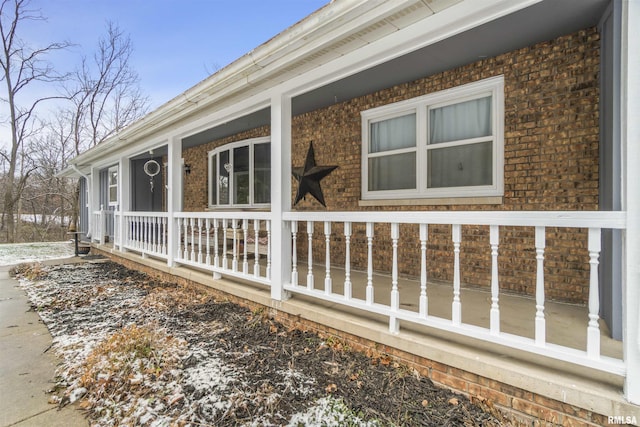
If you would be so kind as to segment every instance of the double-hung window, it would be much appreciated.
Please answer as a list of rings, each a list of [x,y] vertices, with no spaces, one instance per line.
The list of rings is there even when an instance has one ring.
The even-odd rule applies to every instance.
[[[270,202],[270,144],[269,137],[245,140],[225,145],[209,152],[208,156],[209,172],[209,207],[256,207],[267,206]]]
[[[107,174],[108,198],[108,206],[117,206],[118,202],[118,166],[113,166],[108,169]]]
[[[499,76],[455,88],[384,106],[362,112],[363,157],[362,166],[362,199],[394,199],[499,196],[503,194],[503,134],[504,112],[503,77]]]

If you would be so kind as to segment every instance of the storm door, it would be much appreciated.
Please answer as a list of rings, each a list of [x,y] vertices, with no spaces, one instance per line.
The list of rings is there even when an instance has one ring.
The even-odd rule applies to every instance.
[[[155,212],[159,212],[163,211],[165,192],[164,168],[162,166],[162,157],[133,160],[131,161],[132,193],[131,206],[133,211]]]

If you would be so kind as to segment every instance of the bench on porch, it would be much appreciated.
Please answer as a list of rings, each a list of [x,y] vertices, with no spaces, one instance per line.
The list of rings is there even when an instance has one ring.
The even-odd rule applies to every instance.
[[[242,229],[236,229],[235,235],[236,241],[237,255],[239,256],[244,253],[244,246],[247,245],[247,256],[251,257],[255,255],[255,245],[256,241],[254,232],[250,233],[245,237]],[[268,237],[264,231],[260,231],[258,237],[258,256],[268,256]],[[224,236],[227,241],[227,254],[233,254],[233,250],[234,230],[231,228],[227,228],[224,233]],[[199,238],[196,233],[193,238],[194,242],[191,241],[192,238],[191,233],[184,235],[184,243],[188,245],[193,244],[197,246],[199,243]],[[209,249],[213,248],[215,244],[213,240],[215,235],[212,229],[209,234]],[[207,245],[206,235],[203,234],[201,243],[203,247]],[[223,246],[222,242],[218,242],[221,249]]]

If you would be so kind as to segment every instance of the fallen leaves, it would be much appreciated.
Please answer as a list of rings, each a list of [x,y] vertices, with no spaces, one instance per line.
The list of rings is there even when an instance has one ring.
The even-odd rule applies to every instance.
[[[337,391],[337,386],[335,383],[331,383],[325,387],[325,391],[328,393],[333,393]]]
[[[251,311],[192,288],[161,282],[111,263],[100,265],[83,265],[42,268],[47,280],[29,285],[32,303],[43,307],[42,316],[54,337],[64,337],[53,348],[66,358],[57,387],[63,390],[63,396],[51,396],[51,404],[67,404],[73,397],[92,419],[92,425],[156,425],[160,426],[215,425],[287,425],[298,414],[317,405],[320,397],[329,397],[357,409],[359,421],[377,419],[384,425],[451,425],[463,420],[465,426],[479,419],[486,426],[499,426],[462,397],[453,397],[451,392],[436,388],[430,381],[386,354],[375,349],[367,351],[367,356],[352,351],[342,338],[288,328],[271,318],[266,309],[255,308]]]

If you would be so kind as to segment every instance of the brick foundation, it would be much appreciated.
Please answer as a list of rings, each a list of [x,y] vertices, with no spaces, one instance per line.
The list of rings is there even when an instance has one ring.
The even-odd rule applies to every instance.
[[[607,425],[607,416],[568,404],[463,370],[400,350],[368,339],[363,338],[281,311],[216,290],[196,281],[177,276],[93,247],[94,253],[103,255],[131,269],[143,272],[155,278],[184,286],[197,288],[210,293],[219,298],[253,310],[267,310],[271,317],[289,328],[313,331],[321,336],[338,338],[345,347],[364,353],[373,358],[388,357],[415,370],[435,383],[463,394],[485,408],[496,409],[514,426],[598,426]]]

